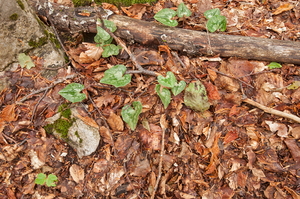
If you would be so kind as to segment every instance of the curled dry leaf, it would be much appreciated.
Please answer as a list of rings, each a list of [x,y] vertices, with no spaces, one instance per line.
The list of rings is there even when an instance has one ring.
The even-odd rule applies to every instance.
[[[83,43],[88,50],[84,52],[81,53],[79,57],[81,63],[91,63],[95,61],[99,60],[103,52],[103,50],[101,46],[97,47],[96,44],[88,43],[85,42]]]
[[[269,121],[265,121],[267,125],[268,124],[270,128],[270,129],[273,133],[277,132],[277,135],[281,137],[287,137],[288,135],[288,130],[285,124]]]
[[[83,181],[85,176],[84,171],[81,167],[75,164],[74,164],[70,167],[69,172],[70,170],[70,174],[75,182],[78,183],[81,181]]]

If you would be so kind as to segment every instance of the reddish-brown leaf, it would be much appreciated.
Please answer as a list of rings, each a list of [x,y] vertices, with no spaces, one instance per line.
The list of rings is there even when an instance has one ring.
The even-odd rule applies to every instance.
[[[224,145],[238,138],[238,133],[235,131],[229,131],[226,135],[223,142],[224,144]]]

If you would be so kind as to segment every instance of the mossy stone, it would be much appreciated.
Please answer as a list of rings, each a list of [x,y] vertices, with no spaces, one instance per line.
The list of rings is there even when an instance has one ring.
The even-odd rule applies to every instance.
[[[157,2],[157,0],[95,0],[95,3],[99,4],[104,3],[108,3],[113,4],[119,7],[122,6],[130,6],[134,4],[140,4],[149,3],[149,4]],[[93,2],[90,0],[72,0],[75,7],[90,5]]]
[[[21,0],[17,0],[17,2],[22,10],[26,9],[25,8],[25,7],[22,1]]]

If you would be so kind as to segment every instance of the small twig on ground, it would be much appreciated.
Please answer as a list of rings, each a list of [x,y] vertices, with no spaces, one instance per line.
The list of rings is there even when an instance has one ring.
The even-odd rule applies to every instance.
[[[142,199],[139,194],[138,194],[131,181],[128,175],[128,173],[126,167],[126,163],[124,160],[123,167],[125,172],[126,178],[132,187],[132,188],[137,196],[138,196],[139,199]]]
[[[91,97],[89,93],[88,94],[89,100],[90,100],[97,111],[104,122],[105,125],[109,132],[111,138],[112,144],[112,145],[114,152],[115,156],[118,157],[118,155],[116,151],[114,142],[112,134],[108,125],[105,118],[104,117],[102,113],[96,105],[92,98]]]
[[[219,71],[215,70],[211,68],[209,68],[215,72],[227,77],[232,78],[248,86],[252,88],[255,88],[253,86],[247,83],[239,78],[232,76],[226,74]]]
[[[50,88],[47,88],[44,93],[43,95],[39,100],[35,106],[34,110],[32,114],[31,120],[31,124],[33,122],[36,110],[39,104],[46,95],[49,89]]]
[[[97,8],[96,6],[95,8],[95,12],[96,10],[97,15],[100,19],[101,21],[101,25],[102,27],[118,44],[119,45],[126,51],[137,68],[141,73],[153,76],[157,76],[160,75],[159,73],[152,71],[147,70],[142,67],[138,62],[135,57],[126,46],[124,42],[116,36],[105,26],[102,15],[101,14]]]
[[[179,57],[177,53],[173,51],[171,52],[173,56],[177,59],[183,68],[186,69],[186,66]]]
[[[156,191],[158,187],[162,172],[162,164],[164,153],[164,141],[165,137],[166,123],[166,116],[164,113],[161,117],[160,122],[162,130],[162,141],[160,157],[158,173],[158,175],[155,186],[153,190],[153,192],[151,196],[151,199],[154,199]]]
[[[278,116],[290,119],[296,122],[300,123],[300,118],[292,114],[288,113],[287,113],[270,108],[260,104],[248,98],[246,98],[242,100],[244,101],[242,102],[245,102],[254,106],[258,108],[263,110],[264,112]]]
[[[50,86],[40,89],[36,91],[34,91],[24,97],[20,100],[15,103],[18,104],[19,104],[27,100],[28,98],[29,97],[33,95],[44,91],[52,88],[56,85],[63,82],[68,79],[71,79],[77,76],[77,74],[71,74],[73,75],[69,75],[61,79],[59,79],[53,82]]]
[[[276,70],[270,70],[266,71],[262,71],[254,73],[252,73],[239,77],[240,78],[251,76],[252,76],[265,73],[269,73],[274,71]]]

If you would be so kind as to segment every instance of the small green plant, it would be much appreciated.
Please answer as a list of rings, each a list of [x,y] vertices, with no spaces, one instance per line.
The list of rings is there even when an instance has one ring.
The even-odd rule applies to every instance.
[[[272,62],[268,65],[269,69],[274,69],[283,67],[282,66],[282,65],[276,62]]]
[[[206,25],[208,30],[211,32],[215,32],[215,31],[220,29],[223,33],[226,29],[227,24],[227,20],[226,17],[221,15],[220,12],[219,8],[214,8],[216,9],[207,10],[204,14],[204,15],[208,20],[207,25]]]
[[[131,76],[130,74],[122,75],[125,73],[126,69],[127,68],[123,65],[117,65],[105,71],[105,76],[100,80],[100,84],[101,83],[112,85],[116,87],[121,87],[125,86],[131,82]]]
[[[140,114],[142,110],[142,106],[141,102],[137,101],[134,101],[132,104],[134,108],[134,109],[130,106],[128,105],[123,107],[121,113],[121,115],[124,121],[129,125],[132,130],[134,130],[137,124],[139,115]]]
[[[196,111],[199,111],[203,113],[205,111],[209,109],[210,105],[207,94],[205,86],[198,80],[198,81],[189,84],[185,91],[184,100],[185,105]]]
[[[155,89],[156,91],[163,103],[165,108],[167,108],[170,102],[171,98],[171,93],[168,89],[169,87],[174,95],[175,96],[182,92],[185,88],[186,84],[184,81],[180,81],[179,84],[178,84],[174,74],[172,72],[168,71],[166,77],[164,77],[160,75],[157,78],[159,85],[156,85]]]
[[[35,184],[43,185],[46,181],[46,185],[49,187],[53,186],[54,187],[57,185],[53,182],[57,182],[57,176],[52,174],[49,174],[47,178],[46,179],[46,175],[42,173],[40,173],[37,176],[36,180],[35,178]]]
[[[73,103],[78,102],[80,102],[86,98],[86,95],[82,93],[79,92],[84,89],[84,85],[82,85],[78,83],[72,83],[68,85],[63,89],[59,91],[59,94],[68,100]]]
[[[186,7],[184,3],[181,3],[177,9],[177,12],[171,9],[167,8],[161,10],[154,16],[154,20],[155,19],[160,22],[164,24],[165,25],[169,26],[174,27],[178,25],[178,23],[176,20],[172,20],[172,18],[176,16],[177,13],[178,17],[184,17],[184,16],[188,17],[191,15],[191,11]]]
[[[114,55],[118,55],[121,48],[121,46],[112,44],[111,43],[113,39],[100,25],[101,25],[101,22],[98,18],[97,30],[97,34],[94,38],[94,40],[97,44],[97,47],[101,47],[103,50],[102,57],[108,57]],[[104,19],[103,21],[106,28],[107,27],[111,32],[115,32],[117,28],[113,21],[109,21]]]

